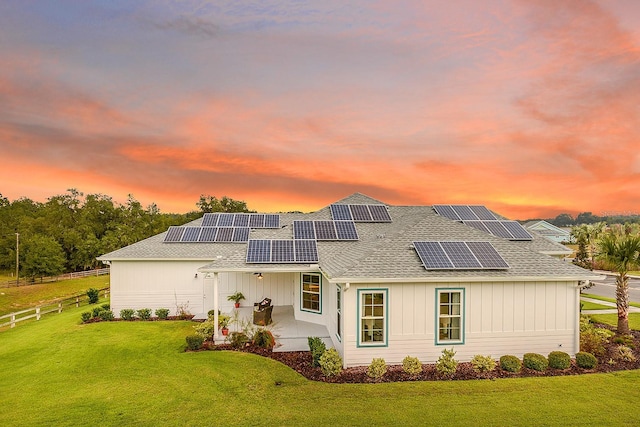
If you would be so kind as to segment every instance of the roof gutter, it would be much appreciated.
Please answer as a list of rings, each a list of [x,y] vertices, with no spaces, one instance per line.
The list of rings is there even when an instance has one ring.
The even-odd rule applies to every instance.
[[[587,282],[595,280],[602,280],[605,276],[522,276],[500,277],[483,276],[469,277],[444,277],[417,277],[395,278],[342,278],[338,277],[334,278],[328,278],[329,283],[333,284],[346,283],[354,284],[363,283],[371,284],[386,283],[441,283],[446,282],[451,283],[488,282],[523,282],[548,281],[569,282],[573,281],[580,282]]]

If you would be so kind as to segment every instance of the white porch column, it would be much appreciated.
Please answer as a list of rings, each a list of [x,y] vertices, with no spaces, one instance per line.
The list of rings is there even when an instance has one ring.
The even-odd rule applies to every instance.
[[[219,335],[219,327],[218,329],[219,321],[219,289],[218,272],[215,272],[213,279],[213,298],[214,320],[215,327],[214,336],[214,341],[218,339]]]

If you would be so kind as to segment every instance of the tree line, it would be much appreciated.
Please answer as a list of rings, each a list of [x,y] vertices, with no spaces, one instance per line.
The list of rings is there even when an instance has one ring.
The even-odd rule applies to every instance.
[[[102,194],[84,194],[76,189],[69,189],[66,193],[49,197],[43,204],[24,197],[11,201],[0,194],[0,270],[13,272],[16,268],[16,249],[19,255],[18,263],[20,276],[33,279],[68,272],[88,270],[101,266],[96,257],[134,243],[167,230],[169,226],[186,224],[208,212],[250,212],[245,202],[234,200],[225,196],[219,199],[215,196],[201,195],[195,205],[197,209],[184,214],[161,213],[155,202],[144,208],[131,194],[123,205],[114,201],[110,196]]]
[[[602,222],[608,224],[626,224],[631,223],[640,224],[640,215],[635,214],[623,215],[610,215],[600,216],[596,215],[591,212],[583,212],[574,217],[567,213],[562,213],[554,218],[548,218],[544,220],[558,227],[569,227],[584,224],[594,224]]]

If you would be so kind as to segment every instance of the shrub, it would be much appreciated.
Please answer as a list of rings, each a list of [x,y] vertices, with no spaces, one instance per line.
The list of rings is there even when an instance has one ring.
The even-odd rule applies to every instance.
[[[201,349],[204,342],[204,340],[201,336],[196,334],[191,334],[193,335],[188,335],[186,338],[187,345],[189,350],[194,351]]]
[[[529,369],[540,371],[545,371],[549,365],[548,361],[545,356],[535,353],[526,353],[523,357],[523,366]]]
[[[99,292],[96,288],[91,288],[86,291],[86,292],[89,302],[89,304],[94,304],[98,302],[99,298]]]
[[[131,309],[123,309],[121,310],[120,311],[120,317],[124,320],[125,320],[129,321],[134,319],[135,310]]]
[[[603,356],[606,352],[606,345],[611,337],[615,335],[613,332],[607,329],[594,327],[591,323],[581,321],[580,346],[580,351],[592,353],[597,356]]]
[[[330,376],[338,375],[342,370],[343,362],[338,352],[335,348],[331,348],[326,350],[319,359],[319,365],[321,368],[324,375],[329,377]]]
[[[615,352],[615,359],[623,361],[632,362],[636,360],[636,358],[633,353],[633,350],[629,347],[624,345],[620,345],[616,347]]]
[[[378,380],[382,378],[386,374],[387,370],[387,366],[385,360],[382,358],[374,358],[369,366],[367,370],[367,376],[374,379],[374,380]]]
[[[147,308],[142,308],[144,309],[138,309],[136,313],[137,313],[137,317],[138,317],[142,320],[149,320],[151,317],[151,313],[152,313],[151,309]]]
[[[105,310],[110,310],[110,304],[108,303],[104,303],[106,304],[102,304],[101,307]]]
[[[256,346],[267,349],[272,349],[275,344],[275,339],[272,333],[268,330],[264,328],[260,328],[254,333],[253,338],[253,342]]]
[[[99,317],[100,313],[105,310],[101,307],[94,307],[92,310],[92,317]]]
[[[104,321],[110,321],[114,320],[114,316],[112,311],[110,310],[102,310],[99,314],[99,318]]]
[[[195,326],[194,325],[195,334],[201,336],[205,340],[212,340],[214,334],[216,330],[215,324],[213,318],[209,318],[209,319]]]
[[[505,355],[500,358],[500,366],[504,371],[511,372],[519,372],[521,368],[522,364],[519,358],[515,356],[511,355]]]
[[[414,376],[418,375],[422,372],[423,368],[421,363],[419,359],[415,357],[407,356],[402,360],[403,371],[408,374]]]
[[[162,320],[166,320],[168,317],[169,313],[169,309],[164,308],[160,308],[155,310],[155,314],[158,318]]]
[[[548,356],[548,366],[554,369],[558,369],[562,370],[567,369],[571,366],[571,360],[570,355],[566,353],[561,351],[552,351]]]
[[[578,367],[585,369],[594,369],[597,365],[597,358],[593,354],[586,352],[578,352],[576,355],[576,363]]]
[[[81,318],[83,323],[85,323],[92,319],[92,317],[93,317],[91,312],[84,312],[82,313],[81,314]]]
[[[621,344],[634,349],[633,338],[631,335],[618,335],[613,338],[613,342],[616,344]]]
[[[250,340],[248,336],[243,332],[232,332],[229,336],[230,343],[233,348],[238,349],[244,347],[248,342],[249,344]]]
[[[324,342],[318,337],[308,337],[308,343],[313,359],[313,366],[316,367],[320,366],[319,361],[320,358],[326,350],[326,346]]]
[[[442,354],[438,359],[435,367],[437,372],[445,376],[451,376],[456,373],[458,363],[454,357],[456,353],[452,348],[451,350],[443,349]]]
[[[490,372],[494,370],[496,366],[496,361],[490,356],[476,355],[471,359],[471,363],[473,370],[477,373]]]

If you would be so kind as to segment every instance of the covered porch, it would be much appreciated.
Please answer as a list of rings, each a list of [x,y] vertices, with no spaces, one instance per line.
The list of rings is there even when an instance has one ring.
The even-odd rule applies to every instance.
[[[324,341],[328,348],[334,347],[328,331],[325,326],[294,319],[294,307],[288,304],[283,306],[274,306],[272,313],[272,323],[266,327],[274,334],[276,345],[272,351],[276,352],[299,351],[308,351],[308,337],[319,337]],[[236,309],[238,322],[235,324],[229,324],[229,333],[236,331],[241,330],[241,325],[245,322],[251,324],[253,317],[253,307],[246,306]],[[226,337],[219,334],[215,343],[224,343]],[[235,313],[228,313],[232,315]]]

